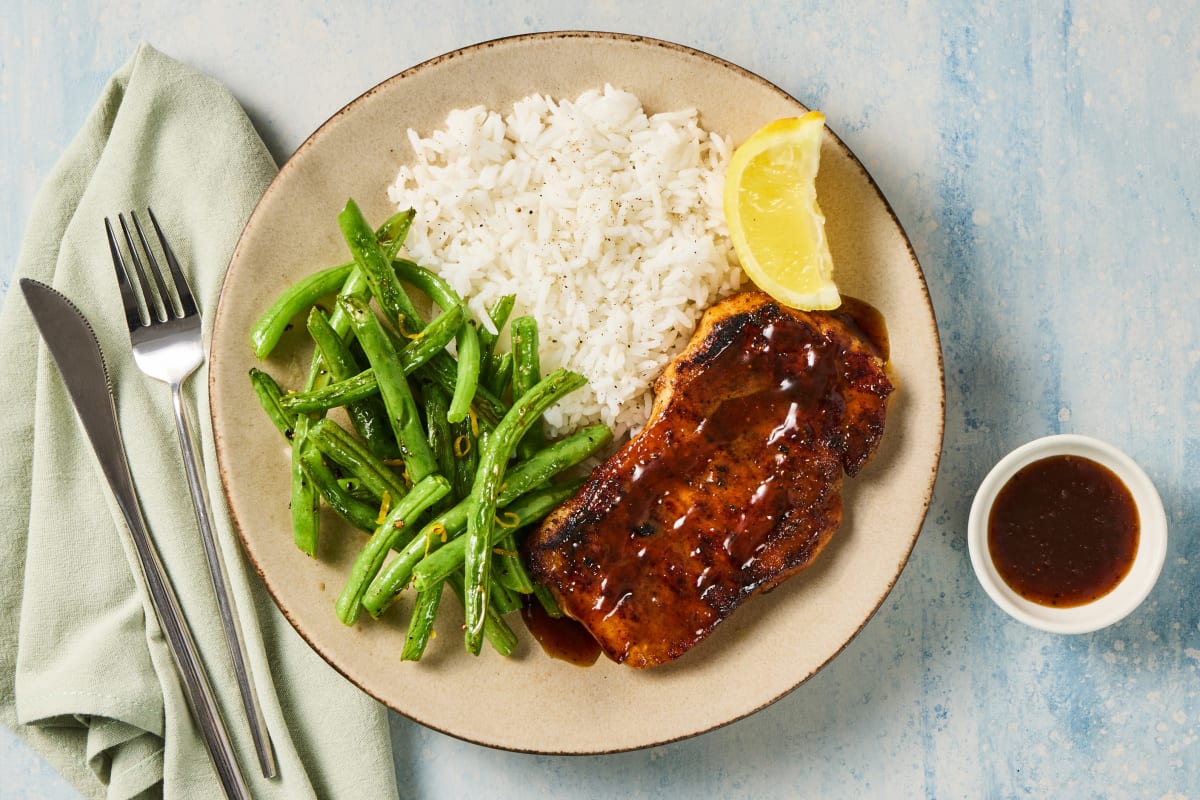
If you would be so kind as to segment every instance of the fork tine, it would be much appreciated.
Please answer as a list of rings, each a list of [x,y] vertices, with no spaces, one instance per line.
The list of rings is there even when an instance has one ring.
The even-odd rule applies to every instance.
[[[198,309],[191,288],[182,270],[178,260],[168,243],[156,217],[151,208],[147,207],[147,212],[154,228],[172,276],[182,309],[182,315],[186,317],[198,314]]]
[[[104,221],[111,254],[123,303],[128,327],[131,332],[147,324],[142,317],[137,298],[131,284],[128,269],[123,258],[110,220],[106,217]]]
[[[150,323],[166,321],[167,317],[163,308],[152,291],[143,266],[141,258],[124,214],[118,214],[118,220],[123,232],[125,241],[129,250],[130,259],[134,266],[139,288],[146,307],[147,315]]]
[[[153,278],[164,315],[161,319],[164,320],[170,317],[179,316],[174,302],[168,290],[154,253],[138,219],[135,212],[131,210],[129,213],[130,219],[141,243],[144,256],[150,272]]]

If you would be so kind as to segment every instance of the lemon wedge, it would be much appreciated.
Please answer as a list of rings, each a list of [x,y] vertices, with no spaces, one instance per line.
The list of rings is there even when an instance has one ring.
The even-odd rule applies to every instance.
[[[832,277],[833,263],[824,229],[825,219],[816,200],[816,183],[825,116],[813,110],[801,117],[776,120],[761,128],[735,150],[728,167],[724,195],[724,208],[732,243],[744,271],[757,286],[783,304],[804,310],[831,309],[840,305],[840,296]]]

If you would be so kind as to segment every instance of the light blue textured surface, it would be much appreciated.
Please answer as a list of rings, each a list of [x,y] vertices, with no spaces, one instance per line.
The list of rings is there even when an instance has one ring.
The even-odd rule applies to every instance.
[[[925,269],[942,332],[947,378],[946,443],[935,500],[911,561],[878,615],[833,663],[793,694],[751,718],[690,741],[611,757],[551,758],[497,752],[459,742],[393,716],[395,763],[405,797],[689,797],[1200,797],[1200,499],[1200,329],[1200,13],[1195,2],[990,4],[922,1],[863,4],[680,1],[511,4],[449,0],[443,3],[195,2],[180,5],[76,0],[44,5],[2,0],[0,9],[0,276],[6,290],[35,191],[86,115],[103,84],[142,39],[223,81],[244,104],[279,161],[330,114],[376,82],[438,53],[490,38],[529,31],[574,28],[617,30],[677,41],[737,62],[826,113],[830,125],[856,151],[896,210]],[[1162,493],[1172,538],[1162,578],[1143,608],[1111,629],[1075,638],[1043,634],[1013,623],[988,601],[971,573],[965,545],[966,518],[974,488],[1001,454],[1030,438],[1058,431],[1108,438],[1141,462]],[[0,728],[0,796],[66,798],[77,795],[9,732]]]

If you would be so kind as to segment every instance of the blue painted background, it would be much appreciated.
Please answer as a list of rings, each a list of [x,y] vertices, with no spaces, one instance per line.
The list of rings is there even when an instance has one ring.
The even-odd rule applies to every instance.
[[[331,113],[380,80],[438,53],[505,34],[568,28],[617,30],[668,39],[706,50],[755,71],[827,115],[829,125],[857,152],[895,208],[926,272],[942,332],[947,380],[946,448],[932,508],[910,563],[881,611],[838,659],[799,690],[754,717],[690,741],[612,757],[552,758],[501,753],[458,742],[393,717],[395,766],[407,797],[456,797],[485,788],[490,797],[1127,797],[1200,797],[1200,536],[1200,435],[1200,13],[1194,1],[1152,3],[760,2],[448,2],[290,3],[64,2],[50,8],[3,0],[0,15],[0,277],[6,290],[34,193],[111,74],[142,39],[224,81],[245,105],[279,161]],[[974,489],[996,459],[1025,440],[1056,431],[1097,435],[1124,448],[1145,467],[1163,495],[1172,542],[1162,577],[1146,604],[1124,622],[1095,634],[1063,638],[1023,628],[990,604],[971,573],[965,545],[966,518]],[[0,797],[75,797],[74,793],[12,734],[0,729]]]

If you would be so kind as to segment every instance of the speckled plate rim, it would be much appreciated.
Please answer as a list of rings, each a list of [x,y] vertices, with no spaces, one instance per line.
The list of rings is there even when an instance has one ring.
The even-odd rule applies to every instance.
[[[846,144],[827,127],[827,143],[832,142],[842,156],[861,173],[902,239],[925,305],[921,310],[928,318],[935,353],[937,392],[936,445],[920,500],[919,519],[908,534],[893,576],[879,589],[877,597],[857,627],[819,663],[781,691],[722,720],[650,741],[558,750],[553,746],[516,746],[479,737],[471,733],[410,712],[368,687],[311,634],[303,618],[295,614],[255,554],[255,549],[232,498],[229,472],[227,468],[228,448],[220,435],[215,437],[222,486],[237,533],[253,567],[283,615],[304,640],[335,670],[389,708],[427,727],[461,740],[509,751],[545,754],[582,755],[626,752],[683,740],[728,725],[766,708],[795,690],[840,654],[875,615],[891,591],[907,563],[922,528],[932,497],[941,456],[945,411],[944,366],[935,313],[924,276],[912,245],[896,214],[870,174]],[[579,39],[591,41],[604,40],[662,48],[689,58],[700,59],[758,85],[801,110],[805,108],[799,101],[757,74],[708,53],[679,44],[643,36],[603,31],[570,30],[508,36],[477,43],[431,58],[380,82],[341,108],[312,133],[284,165],[259,202],[247,225],[247,232],[263,204],[282,184],[308,151],[319,145],[330,126],[363,106],[386,87],[482,50],[543,41]],[[220,311],[231,274],[227,273],[215,321],[209,378],[210,399],[216,397],[217,365],[221,357],[214,344],[225,337]],[[211,399],[210,411],[214,432],[218,431],[218,401]],[[237,262],[246,235],[245,231],[231,258],[231,266]],[[244,331],[234,331],[227,335],[244,338]]]

